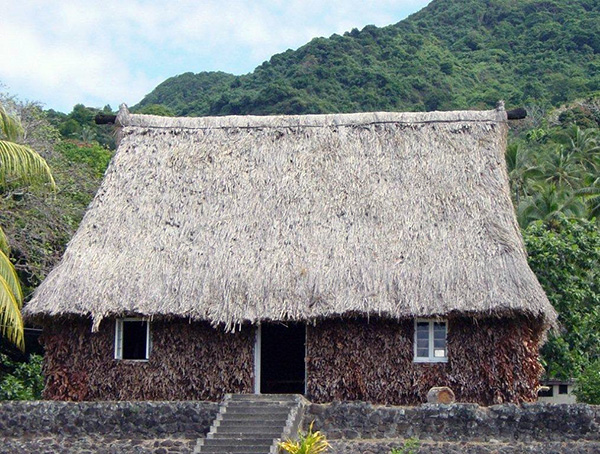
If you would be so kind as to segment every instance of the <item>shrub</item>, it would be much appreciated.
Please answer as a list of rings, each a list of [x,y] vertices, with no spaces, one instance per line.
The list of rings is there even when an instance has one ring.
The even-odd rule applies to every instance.
[[[40,400],[44,384],[42,372],[42,359],[41,355],[31,354],[28,362],[19,362],[11,361],[8,356],[0,353],[0,366],[5,372],[0,371],[0,400]]]
[[[579,402],[596,405],[600,405],[600,360],[596,360],[589,365],[579,377],[577,380],[577,384],[574,390],[574,392]]]
[[[419,452],[421,441],[416,438],[408,438],[404,443],[402,447],[397,448],[393,448],[390,452],[390,454],[415,454]]]
[[[298,441],[294,441],[290,440],[278,443],[280,449],[290,454],[319,454],[327,452],[330,446],[325,437],[320,431],[313,432],[313,428],[314,420],[310,425],[309,430],[305,434],[299,433],[299,437]]]

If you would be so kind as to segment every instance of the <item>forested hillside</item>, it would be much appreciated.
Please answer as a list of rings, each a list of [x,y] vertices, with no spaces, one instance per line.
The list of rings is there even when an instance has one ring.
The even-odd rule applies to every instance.
[[[382,110],[439,110],[492,107],[501,98],[511,107],[533,103],[556,106],[600,89],[600,0],[434,0],[424,9],[397,24],[382,28],[371,26],[327,38],[316,38],[301,48],[276,55],[249,74],[237,77],[223,73],[188,73],[167,79],[135,106],[139,108],[153,104],[165,105],[177,115],[278,114],[348,112]]]

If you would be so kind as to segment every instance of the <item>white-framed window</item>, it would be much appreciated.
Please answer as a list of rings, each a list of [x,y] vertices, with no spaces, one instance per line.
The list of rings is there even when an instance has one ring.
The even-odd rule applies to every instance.
[[[122,318],[116,320],[115,329],[115,359],[124,360],[134,360],[145,361],[149,358],[151,347],[150,322],[141,318]]]
[[[447,345],[447,320],[423,319],[415,319],[414,348],[414,362],[448,362]]]

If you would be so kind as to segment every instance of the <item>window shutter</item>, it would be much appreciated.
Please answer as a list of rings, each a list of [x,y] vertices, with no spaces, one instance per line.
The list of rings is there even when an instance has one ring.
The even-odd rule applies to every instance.
[[[436,358],[444,358],[447,356],[446,349],[446,330],[447,332],[446,322],[433,322],[433,351],[431,357]]]
[[[429,355],[430,342],[429,341],[429,322],[417,322],[416,329],[416,356],[422,358],[427,358]]]

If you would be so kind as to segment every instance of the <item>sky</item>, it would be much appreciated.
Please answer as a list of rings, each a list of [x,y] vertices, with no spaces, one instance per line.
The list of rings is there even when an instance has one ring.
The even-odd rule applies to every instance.
[[[248,73],[275,54],[300,47],[315,37],[327,37],[371,24],[383,26],[395,23],[426,6],[430,0],[202,0],[105,0],[101,1],[65,0],[50,2],[39,0],[0,0],[0,92],[7,92],[23,101],[41,102],[45,108],[69,113],[77,102],[92,107],[102,107],[109,103],[114,110],[123,102],[131,106],[138,102],[155,87],[169,77],[186,72],[223,71],[239,75]]]

